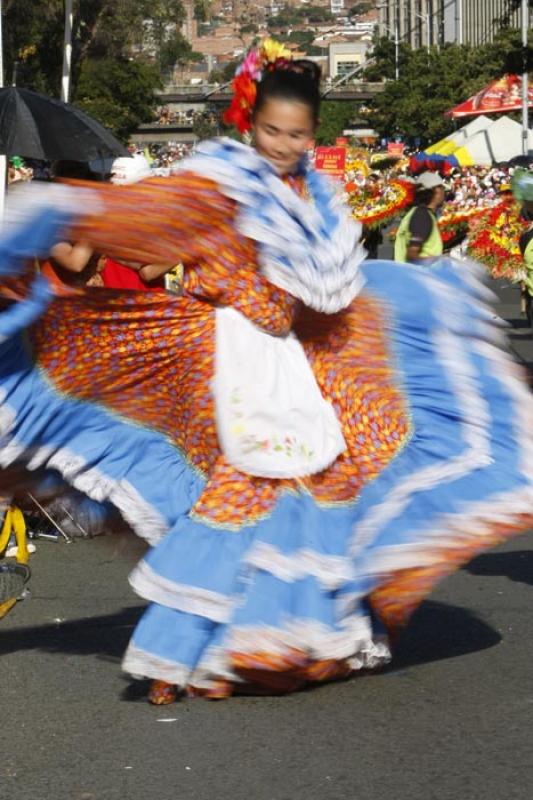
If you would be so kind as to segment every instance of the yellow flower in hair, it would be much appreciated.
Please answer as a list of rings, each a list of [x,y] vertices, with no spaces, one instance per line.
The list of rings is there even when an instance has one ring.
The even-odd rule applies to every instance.
[[[272,63],[279,59],[290,59],[292,56],[291,51],[286,48],[283,44],[271,38],[266,38],[261,44],[261,53],[264,59],[268,63]]]

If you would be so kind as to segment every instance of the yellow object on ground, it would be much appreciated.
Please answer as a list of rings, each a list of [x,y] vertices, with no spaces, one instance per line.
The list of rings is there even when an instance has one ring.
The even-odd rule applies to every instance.
[[[17,546],[17,554],[16,559],[17,563],[27,564],[29,560],[29,554],[26,535],[26,525],[22,511],[16,506],[11,506],[6,510],[0,536],[0,555],[6,550],[12,534],[14,534]],[[0,605],[0,618],[1,620],[17,602],[17,598],[11,598]]]

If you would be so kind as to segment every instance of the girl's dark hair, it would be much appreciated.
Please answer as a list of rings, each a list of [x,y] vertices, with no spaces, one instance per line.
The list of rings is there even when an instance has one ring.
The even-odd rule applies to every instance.
[[[315,124],[319,121],[321,97],[320,92],[321,70],[316,63],[306,60],[295,60],[275,69],[266,72],[257,87],[257,95],[254,110],[254,114],[261,110],[267,100],[272,98],[295,101],[305,104],[310,108]]]

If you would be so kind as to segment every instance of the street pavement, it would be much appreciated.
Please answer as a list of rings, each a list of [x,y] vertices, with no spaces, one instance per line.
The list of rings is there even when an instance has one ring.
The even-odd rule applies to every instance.
[[[533,536],[532,532],[478,558],[443,583],[421,607],[397,647],[392,665],[386,670],[281,698],[240,697],[221,702],[188,699],[167,707],[150,707],[142,697],[141,686],[130,683],[120,671],[120,660],[142,605],[127,586],[127,574],[143,552],[143,544],[132,536],[115,535],[68,544],[39,541],[32,562],[31,598],[21,601],[0,626],[1,706],[0,800],[531,800],[533,780],[532,724],[533,718]],[[533,341],[518,314],[518,290],[499,284],[500,315],[513,322],[510,343],[518,359],[533,368]]]

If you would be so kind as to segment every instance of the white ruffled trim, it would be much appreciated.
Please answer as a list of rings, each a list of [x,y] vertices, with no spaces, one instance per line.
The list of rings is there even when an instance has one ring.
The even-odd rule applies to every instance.
[[[39,448],[34,448],[26,466],[31,471],[43,466],[57,470],[71,486],[98,502],[109,501],[118,508],[124,518],[137,534],[152,545],[157,544],[168,531],[168,524],[158,511],[153,506],[146,502],[132,484],[125,480],[116,480],[107,476],[95,467],[87,467],[86,460],[66,448],[57,449],[49,445],[44,445]],[[0,467],[5,468],[13,464],[24,454],[28,453],[28,448],[13,437],[0,446]],[[8,437],[14,426],[16,415],[14,411],[2,401],[6,395],[4,390],[0,403],[0,435],[4,438]]]
[[[11,437],[12,432],[14,428],[16,419],[16,414],[5,402],[7,394],[4,389],[0,389],[0,467],[4,468],[15,462],[24,449],[23,446],[15,442]]]
[[[391,654],[386,636],[381,635],[373,639],[369,620],[365,616],[345,621],[342,631],[334,631],[321,623],[299,618],[292,618],[280,629],[268,626],[244,626],[239,628],[231,627],[223,646],[209,647],[190,677],[190,685],[200,689],[209,689],[216,680],[226,680],[241,684],[244,680],[231,669],[229,655],[233,652],[252,655],[264,653],[282,657],[296,650],[303,653],[310,660],[328,660],[347,661],[353,672],[365,669],[376,669],[390,663]]]
[[[325,233],[321,211],[311,202],[307,202],[282,181],[271,165],[252,148],[230,140],[203,142],[194,156],[182,162],[181,169],[192,171],[201,176],[216,182],[221,192],[238,204],[237,226],[241,234],[259,243],[259,266],[270,282],[300,299],[307,306],[323,313],[335,313],[347,307],[363,288],[364,281],[358,267],[367,254],[360,242],[362,226],[355,222],[332,188],[329,201],[329,213],[338,220],[335,228]],[[232,153],[233,159],[224,161],[220,156],[223,148]],[[268,219],[261,217],[268,209]]]
[[[189,668],[179,663],[156,656],[136,646],[132,640],[127,649],[122,664],[123,670],[138,679],[146,678],[165,681],[180,687],[186,687],[191,672]]]
[[[165,681],[184,689],[189,685],[197,689],[208,690],[221,680],[230,681],[238,685],[244,682],[229,666],[229,652],[236,652],[254,654],[263,652],[282,655],[295,647],[306,653],[310,660],[331,660],[347,661],[353,673],[364,669],[377,669],[391,662],[391,654],[386,637],[380,636],[373,640],[364,619],[350,632],[333,632],[325,626],[305,620],[292,620],[286,632],[262,628],[241,629],[237,637],[231,637],[231,643],[226,647],[208,647],[198,666],[193,670],[182,664],[150,653],[139,647],[132,641],[129,645],[122,663],[123,670],[138,679],[146,678]],[[309,638],[305,640],[295,632],[305,630]]]
[[[234,598],[209,590],[194,586],[176,583],[159,575],[145,561],[141,561],[132,572],[129,579],[130,584],[136,593],[148,600],[170,608],[210,619],[216,622],[229,622],[235,605]]]
[[[397,570],[431,565],[441,560],[441,555],[461,539],[466,543],[487,535],[487,516],[493,524],[512,525],[519,515],[532,514],[533,508],[533,398],[520,377],[521,371],[508,355],[486,336],[474,343],[474,350],[485,359],[493,362],[492,377],[499,382],[513,399],[514,409],[510,414],[514,425],[514,441],[520,442],[522,455],[521,472],[528,484],[485,499],[463,503],[459,511],[430,520],[430,530],[422,529],[417,536],[420,540],[374,552],[366,574],[375,576],[392,573]],[[475,374],[468,359],[464,358],[460,335],[445,332],[438,335],[436,344],[441,354],[441,361],[447,369],[447,377],[461,406],[463,435],[468,448],[460,455],[421,470],[409,476],[391,490],[381,504],[373,507],[355,529],[349,553],[354,560],[364,553],[367,546],[378,537],[383,528],[402,512],[416,493],[446,482],[452,482],[492,463],[489,427],[490,419],[486,401],[478,391]],[[441,301],[440,314],[453,315],[453,302],[447,293],[448,289],[435,280],[429,287]],[[339,612],[349,614],[361,598],[357,594],[339,598]],[[474,273],[469,273],[469,281],[473,287],[479,288]]]
[[[293,650],[305,653],[310,660],[343,660],[354,657],[370,648],[372,643],[372,632],[369,619],[364,615],[345,620],[342,625],[343,630],[332,630],[329,626],[314,620],[293,617],[285,621],[282,629],[264,625],[238,627],[233,625],[229,628],[227,638],[224,644],[224,649],[230,652],[253,654],[258,653],[267,653],[281,656]]]
[[[257,542],[244,558],[244,563],[249,566],[267,572],[277,578],[286,582],[294,582],[312,575],[328,591],[333,591],[354,578],[354,571],[352,563],[348,558],[340,556],[333,556],[317,552],[307,548],[302,548],[290,554],[284,554],[274,546],[263,542]]]

